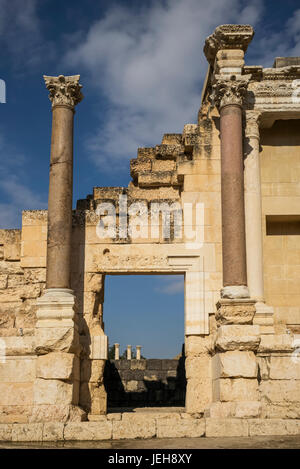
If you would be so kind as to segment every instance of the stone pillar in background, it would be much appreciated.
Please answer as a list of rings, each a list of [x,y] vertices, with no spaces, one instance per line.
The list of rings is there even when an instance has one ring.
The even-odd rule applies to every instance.
[[[136,347],[136,359],[139,360],[141,359],[141,347],[142,346],[138,345]]]
[[[115,343],[114,346],[115,355],[114,359],[117,360],[121,359],[120,358],[120,345],[117,343]]]
[[[127,360],[131,360],[132,356],[132,347],[131,345],[127,345]]]
[[[245,228],[244,197],[243,152],[242,108],[243,100],[250,76],[226,76],[216,75],[214,87],[215,101],[219,109],[220,117],[221,161],[221,191],[222,213],[222,242],[223,264],[223,288],[220,295],[224,298],[246,298],[250,296],[247,285]]]
[[[265,304],[264,299],[263,257],[262,211],[261,200],[261,179],[260,175],[259,134],[259,130],[260,112],[249,110],[246,114],[245,141],[244,178],[245,192],[245,212],[246,234],[247,268],[247,277],[249,290],[251,298],[256,299],[256,313],[254,319],[254,324],[260,325],[261,333],[274,333],[273,320],[273,308]]]
[[[37,300],[37,318],[35,339],[37,359],[36,376],[34,387],[34,406],[32,421],[66,421],[70,419],[81,420],[85,417],[85,413],[79,408],[80,364],[79,356],[80,348],[78,329],[78,317],[75,304],[75,297],[70,287],[70,266],[72,223],[73,124],[74,107],[82,98],[79,81],[79,75],[66,77],[61,75],[57,77],[44,77],[46,85],[50,93],[49,97],[52,104],[53,117],[52,128],[50,173],[49,184],[48,227],[47,256],[47,270],[46,289],[42,297]]]

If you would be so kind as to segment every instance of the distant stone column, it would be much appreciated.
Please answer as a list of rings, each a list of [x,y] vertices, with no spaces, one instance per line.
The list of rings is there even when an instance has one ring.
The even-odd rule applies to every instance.
[[[141,359],[141,347],[142,346],[138,345],[136,347],[136,359],[139,360]]]
[[[242,108],[242,101],[248,85],[249,76],[233,76],[226,77],[217,74],[214,86],[214,97],[220,113],[221,162],[221,184],[222,220],[223,288],[220,295],[224,298],[246,298],[250,296],[247,285],[245,229],[244,194],[243,153]]]
[[[131,360],[132,356],[132,347],[131,345],[127,345],[127,360]]]
[[[50,93],[49,98],[52,103],[52,126],[51,149],[49,184],[48,211],[47,263],[46,289],[57,288],[70,289],[70,266],[72,222],[73,168],[73,122],[75,105],[83,99],[79,82],[80,75],[66,76],[61,75],[57,77],[44,76],[45,83]]]
[[[117,343],[115,343],[114,346],[115,357],[114,358],[115,360],[119,360],[120,358],[120,345]]]

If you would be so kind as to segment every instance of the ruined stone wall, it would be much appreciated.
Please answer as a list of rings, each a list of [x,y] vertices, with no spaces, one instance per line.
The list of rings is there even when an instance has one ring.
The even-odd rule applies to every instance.
[[[108,396],[108,407],[120,407],[137,406],[141,407],[158,406],[185,406],[185,390],[186,386],[184,358],[180,359],[153,359],[111,360],[107,362],[104,377],[104,381]]]
[[[300,303],[299,284],[300,262],[300,191],[299,187],[300,173],[300,148],[299,119],[291,121],[278,121],[269,129],[261,129],[261,143],[262,147],[261,160],[262,195],[264,254],[264,274],[265,294],[267,303],[273,306],[275,310],[274,319],[279,332],[280,324],[300,327]],[[270,220],[267,226],[268,215]]]

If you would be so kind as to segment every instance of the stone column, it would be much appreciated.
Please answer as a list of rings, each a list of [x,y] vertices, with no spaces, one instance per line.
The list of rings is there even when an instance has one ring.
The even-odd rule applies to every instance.
[[[74,107],[82,98],[79,81],[79,75],[67,77],[61,75],[57,77],[44,77],[47,87],[50,92],[53,114],[49,190],[47,258],[47,271],[46,290],[42,297],[37,300],[37,318],[35,334],[35,351],[37,355],[36,366],[36,379],[34,385],[34,407],[32,415],[32,421],[64,421],[84,418],[84,412],[78,407],[79,399],[80,371],[80,348],[78,328],[78,316],[75,304],[75,297],[70,287],[70,269],[72,214],[72,182],[73,160],[73,123]]]
[[[260,169],[259,150],[259,123],[260,113],[256,111],[246,111],[245,146],[244,175],[245,197],[245,212],[246,234],[247,266],[247,277],[250,296],[258,301],[263,301],[264,296],[263,275],[263,259],[262,236],[262,222]]]
[[[247,286],[245,229],[243,159],[242,103],[250,76],[233,76],[226,77],[216,74],[214,88],[214,97],[220,113],[221,162],[221,190],[222,212],[222,242],[223,264],[223,288],[220,295],[224,298],[246,298],[250,296]]]
[[[245,142],[244,178],[245,194],[245,212],[246,234],[247,268],[247,276],[250,295],[256,302],[256,312],[253,323],[260,325],[260,332],[266,334],[274,332],[273,323],[273,308],[265,304],[264,299],[263,257],[263,249],[261,191],[260,162],[259,147],[259,132],[260,112],[249,110],[246,113]]]
[[[131,360],[132,356],[132,347],[131,345],[127,345],[127,360]]]
[[[141,359],[141,347],[142,346],[138,345],[136,347],[136,359],[139,360]]]
[[[117,343],[114,344],[115,350],[114,348],[115,352],[115,356],[114,359],[117,360],[121,359],[120,358],[120,347],[119,349],[120,345]]]
[[[82,86],[79,82],[80,75],[66,77],[62,75],[56,77],[44,76],[46,86],[50,92],[49,98],[52,103],[52,127],[51,150],[49,182],[48,213],[47,262],[46,288],[70,288],[70,262],[71,250],[72,216],[73,174],[73,123],[75,105],[80,102],[83,97],[80,90]]]

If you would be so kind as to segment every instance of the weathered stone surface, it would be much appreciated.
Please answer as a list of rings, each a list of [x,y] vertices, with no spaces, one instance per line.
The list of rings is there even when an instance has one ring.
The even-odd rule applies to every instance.
[[[10,357],[9,359],[6,359],[5,363],[0,363],[0,382],[5,383],[25,383],[32,382],[35,378],[35,359],[28,357],[28,359],[14,359]]]
[[[290,403],[299,401],[300,391],[300,380],[276,380],[272,381],[271,380],[267,381],[262,381],[259,386],[259,390],[262,397],[273,403]]]
[[[262,335],[260,344],[258,350],[259,353],[272,352],[291,352],[294,350],[293,345],[293,340],[291,336],[287,334],[280,334],[276,335]]]
[[[5,354],[8,356],[22,356],[33,355],[34,353],[35,338],[30,336],[17,337],[6,337],[1,339],[5,342]]]
[[[232,377],[237,378],[256,378],[257,376],[258,367],[254,353],[250,351],[228,351],[228,352],[216,354],[213,358],[212,362],[213,366],[213,373],[214,379],[221,377],[224,378]]]
[[[186,337],[185,344],[185,350],[186,356],[196,356],[212,352],[214,348],[213,343],[213,337],[209,336],[196,336],[190,335]]]
[[[235,408],[234,417],[239,418],[255,418],[260,416],[262,408],[262,406],[260,402],[250,401],[240,401],[235,404]]]
[[[37,354],[42,354],[59,351],[69,353],[77,352],[79,345],[79,340],[78,336],[75,332],[73,327],[46,327],[44,328],[37,328],[35,337],[36,345],[35,350]]]
[[[270,356],[270,372],[269,376],[271,380],[289,379],[293,379],[300,380],[300,360],[296,361],[296,360],[293,361],[291,356],[278,357],[276,356]]]
[[[248,400],[258,401],[258,384],[256,379],[236,378],[238,379],[223,378],[214,381],[213,387],[214,391],[215,400],[226,401],[244,401]]]
[[[300,434],[300,420],[269,419],[253,419],[248,421],[249,423],[249,436],[260,435],[293,435]]]
[[[248,421],[243,419],[233,419],[227,418],[223,419],[219,418],[206,418],[206,429],[205,436],[207,437],[244,436],[248,436]]]
[[[186,379],[195,378],[199,379],[204,378],[211,378],[211,356],[207,354],[203,354],[199,356],[188,356],[185,361]]]
[[[37,378],[34,383],[34,400],[35,404],[46,404],[50,405],[61,404],[67,405],[68,404],[76,404],[78,396],[74,395],[76,386],[72,383],[68,383],[63,381],[55,380],[46,380]]]
[[[33,405],[31,414],[29,417],[29,423],[33,423],[56,422],[67,422],[69,415],[69,405],[61,404],[49,404]]]
[[[0,424],[0,441],[11,441],[12,437],[12,425],[10,424]]]
[[[33,404],[33,382],[13,383],[4,383],[0,382],[0,406],[19,405],[28,405]]]
[[[83,359],[82,361],[81,359],[80,370],[80,378],[82,382],[86,381],[87,382],[97,382],[102,379],[103,379],[103,375],[105,366],[105,360],[97,360]]]
[[[253,325],[223,325],[218,328],[216,342],[216,348],[221,351],[240,350],[249,350],[256,351],[260,343],[259,326]]]
[[[208,405],[212,400],[212,380],[209,378],[198,379],[196,378],[190,378],[187,383],[186,406],[186,411],[191,414],[196,413],[203,413]]]
[[[42,441],[43,437],[43,424],[41,423],[30,423],[26,424],[14,424],[12,428],[12,441],[18,442],[27,441],[25,442],[36,441]]]
[[[73,354],[69,353],[61,352],[53,352],[48,354],[37,357],[36,364],[36,377],[46,379],[73,380],[78,380],[78,382],[80,378],[79,365],[79,358]]]
[[[64,423],[54,422],[45,422],[43,426],[43,431],[42,440],[45,441],[60,441],[64,440]]]
[[[175,418],[170,417],[170,418],[157,419],[157,438],[170,438],[193,437],[200,437],[204,435],[205,431],[205,419],[182,419],[179,421]]]
[[[278,403],[270,404],[268,403],[262,404],[262,413],[261,417],[266,418],[293,419],[300,419],[300,404],[293,402],[291,403]]]
[[[253,320],[255,313],[255,304],[253,301],[245,300],[221,300],[217,306],[216,319],[219,325],[232,324],[251,324]]]
[[[106,440],[111,439],[112,433],[112,422],[103,421],[99,422],[91,422],[71,423],[67,423],[64,430],[64,440],[79,440],[83,441],[92,440]]]
[[[9,405],[7,406],[0,406],[0,422],[3,423],[25,423],[29,422],[29,420],[32,410],[32,405]]]
[[[113,421],[113,439],[140,438],[153,438],[156,434],[156,421],[148,415],[142,414],[137,415],[124,413],[121,421]]]

